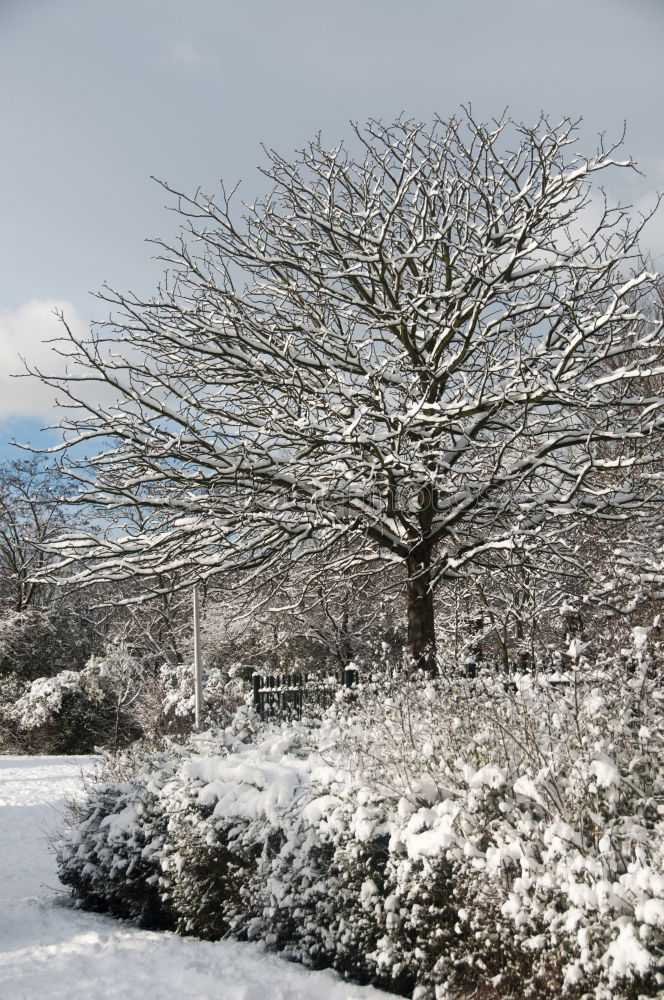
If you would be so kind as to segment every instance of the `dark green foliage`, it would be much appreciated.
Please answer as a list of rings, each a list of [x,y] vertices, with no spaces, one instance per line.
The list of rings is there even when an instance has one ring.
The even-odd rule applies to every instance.
[[[159,852],[163,845],[166,825],[165,818],[158,808],[155,796],[144,787],[130,783],[107,783],[92,790],[92,794],[81,804],[70,807],[77,827],[58,848],[57,856],[60,880],[69,887],[85,909],[109,913],[150,929],[169,929],[174,927],[175,920],[164,898]]]
[[[212,824],[206,822],[194,808],[171,817],[168,835],[169,844],[162,864],[169,875],[164,884],[164,896],[176,918],[176,929],[183,934],[190,934],[209,940],[218,940],[234,932],[241,937],[246,936],[245,929],[250,918],[250,901],[247,897],[246,886],[256,865],[259,849],[255,845],[247,849],[232,836],[230,847],[228,834],[214,833]]]
[[[117,748],[125,747],[140,736],[140,731],[125,712],[118,711],[111,698],[107,698],[100,702],[91,700],[81,691],[67,691],[63,696],[61,710],[57,713],[42,727],[33,734],[33,741],[38,744],[42,743],[50,754],[85,754],[93,752],[98,745],[109,742],[109,733]]]

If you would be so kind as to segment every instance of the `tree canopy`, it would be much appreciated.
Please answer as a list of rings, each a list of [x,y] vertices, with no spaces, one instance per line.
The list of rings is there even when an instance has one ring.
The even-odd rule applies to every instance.
[[[638,266],[641,219],[592,195],[591,181],[608,168],[632,166],[611,146],[586,157],[576,151],[576,123],[539,120],[531,128],[506,118],[485,125],[466,114],[428,126],[405,120],[354,127],[348,144],[327,148],[318,137],[291,160],[270,151],[264,172],[274,186],[269,196],[236,210],[237,195],[172,192],[184,226],[178,242],[157,244],[169,271],[154,298],[104,291],[114,313],[82,341],[67,327],[67,351],[79,366],[76,378],[39,377],[58,386],[71,408],[63,420],[68,445],[101,441],[93,461],[64,458],[65,471],[80,482],[80,499],[115,511],[138,506],[144,511],[141,531],[79,534],[63,555],[92,580],[184,570],[184,579],[262,575],[314,554],[350,573],[355,560],[397,561],[406,567],[410,645],[417,664],[431,668],[434,644],[433,589],[495,550],[505,551],[536,535],[553,518],[581,510],[605,517],[646,500],[647,479],[632,471],[661,456],[662,398],[639,393],[644,376],[663,371],[659,324],[643,312],[655,277]],[[112,387],[116,402],[93,402],[79,390],[81,380]],[[615,447],[627,439],[641,444],[628,454]]]

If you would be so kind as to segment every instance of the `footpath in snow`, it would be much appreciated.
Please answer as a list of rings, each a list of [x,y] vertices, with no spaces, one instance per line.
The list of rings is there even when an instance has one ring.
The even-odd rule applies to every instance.
[[[56,875],[55,859],[49,849],[48,837],[57,829],[65,799],[80,791],[82,770],[94,766],[89,758],[61,757],[0,757],[0,1000],[110,1000],[115,997],[124,1000],[331,1000],[394,1000],[393,996],[372,988],[349,985],[331,972],[312,972],[263,952],[258,945],[233,942],[205,942],[166,933],[141,931],[111,918],[73,909]]]

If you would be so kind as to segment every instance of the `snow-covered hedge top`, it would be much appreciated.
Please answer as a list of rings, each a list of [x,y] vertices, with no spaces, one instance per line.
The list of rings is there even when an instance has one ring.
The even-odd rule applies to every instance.
[[[458,933],[475,942],[504,932],[503,947],[520,949],[536,963],[556,956],[564,989],[593,989],[596,998],[632,997],[626,984],[637,976],[641,992],[664,986],[664,711],[662,689],[646,641],[633,675],[610,664],[592,670],[580,660],[576,670],[552,683],[546,676],[523,675],[506,684],[501,677],[442,680],[424,684],[401,678],[387,685],[367,685],[352,703],[337,702],[318,727],[299,724],[266,732],[257,744],[243,742],[229,729],[214,749],[214,738],[199,737],[195,746],[157,776],[149,761],[132,781],[153,791],[163,813],[177,823],[192,811],[198,816],[191,829],[207,828],[206,843],[246,828],[250,841],[262,845],[278,830],[282,845],[273,863],[288,855],[277,877],[261,882],[284,903],[296,889],[288,884],[298,871],[309,885],[314,879],[308,854],[317,843],[356,857],[380,839],[391,886],[389,902],[377,900],[376,881],[366,875],[357,905],[395,914],[371,960],[379,970],[398,964],[398,926],[420,920],[410,901],[424,895],[443,862],[454,874]],[[132,817],[125,811],[115,822],[124,824]]]

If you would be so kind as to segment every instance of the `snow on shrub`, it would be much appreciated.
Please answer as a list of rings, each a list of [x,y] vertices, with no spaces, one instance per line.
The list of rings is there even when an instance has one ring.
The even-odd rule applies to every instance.
[[[106,780],[100,785],[89,782],[87,798],[71,804],[69,811],[72,824],[65,841],[56,848],[63,877],[85,908],[132,920],[147,928],[170,928],[175,924],[160,888],[160,853],[163,849],[167,820],[158,800],[159,788],[173,772],[177,758],[172,749],[170,755],[152,754],[149,760],[149,772],[144,770],[145,758],[128,752],[121,764],[106,759]]]
[[[62,753],[89,752],[99,742],[110,742],[115,746],[124,744],[138,735],[138,729],[132,725],[129,709],[140,682],[140,666],[122,646],[110,648],[104,656],[91,658],[81,671],[63,670],[53,676],[36,678],[14,701],[7,701],[2,707],[2,714],[23,732],[30,734],[49,752]]]
[[[117,896],[131,891],[113,867],[113,843],[129,873],[148,858],[160,905],[181,932],[214,938],[229,935],[263,939],[292,958],[314,965],[327,964],[350,976],[420,998],[477,995],[512,997],[591,996],[601,1000],[660,995],[664,982],[664,776],[662,772],[664,709],[655,633],[635,634],[631,674],[615,663],[586,665],[579,649],[565,674],[504,677],[486,673],[473,681],[451,678],[427,682],[402,676],[390,682],[368,681],[353,700],[338,701],[319,725],[268,729],[255,744],[229,728],[205,749],[193,743],[165,772],[162,759],[144,758],[128,784],[102,783],[91,797],[85,821],[66,834],[61,849],[62,878],[76,889],[83,869],[94,884],[98,906],[107,880],[113,912],[118,912]],[[143,919],[128,902],[126,912]]]
[[[231,722],[238,707],[244,702],[247,692],[246,685],[230,671],[225,672],[215,666],[203,670],[203,722],[205,726],[227,725]],[[173,723],[182,723],[190,728],[194,718],[195,708],[194,673],[192,664],[163,663],[159,671],[159,683],[162,694],[162,710],[165,718]]]
[[[80,673],[72,670],[64,670],[52,677],[44,677],[35,679],[28,689],[13,705],[12,715],[22,728],[27,729],[39,728],[60,714],[68,695],[82,695],[84,690],[84,679]]]
[[[192,730],[194,715],[194,691],[193,668],[188,664],[163,663],[157,671],[150,671],[121,644],[110,644],[103,656],[92,656],[81,670],[68,669],[29,681],[11,674],[5,679],[0,696],[0,735],[8,745],[29,752],[86,753],[98,746],[118,749],[140,736],[159,740],[165,735],[185,736]],[[230,671],[211,668],[203,673],[204,723],[212,726],[228,725],[249,694],[247,685]]]

